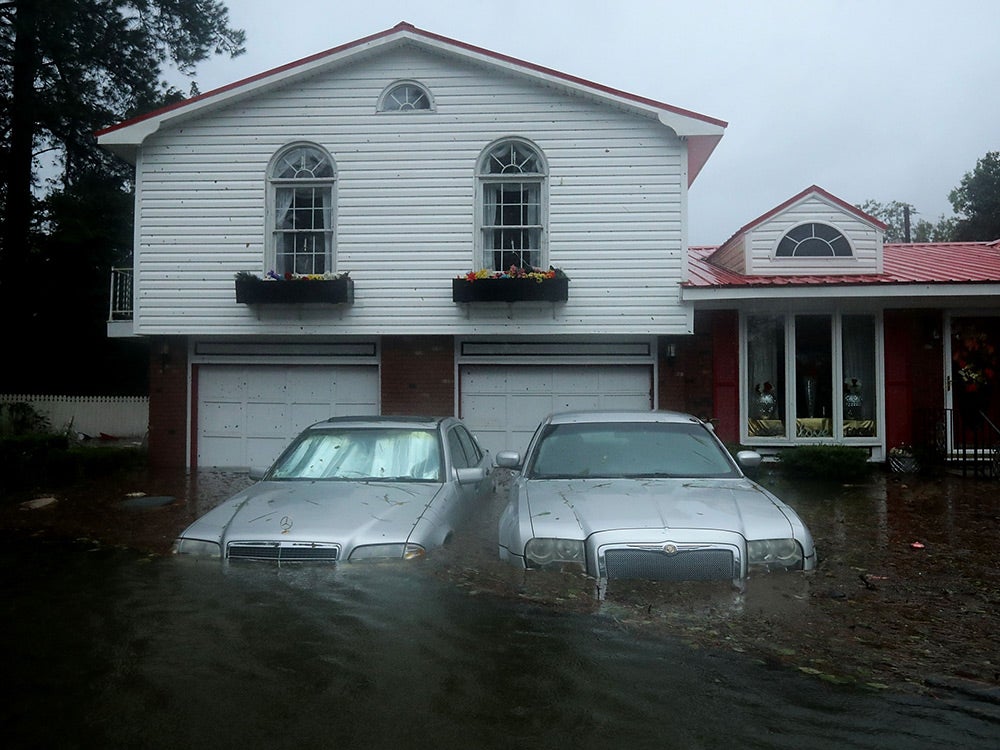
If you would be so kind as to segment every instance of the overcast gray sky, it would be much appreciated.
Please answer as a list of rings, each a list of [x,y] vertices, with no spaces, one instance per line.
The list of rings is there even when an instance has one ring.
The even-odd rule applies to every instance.
[[[247,54],[233,60],[216,58],[198,67],[197,83],[205,91],[391,27],[404,20],[426,30],[729,122],[727,132],[690,191],[690,244],[720,244],[744,224],[814,183],[855,205],[867,199],[911,202],[928,221],[953,213],[947,195],[984,154],[1000,149],[1000,4],[995,0],[363,0],[226,0],[232,25],[247,30]]]

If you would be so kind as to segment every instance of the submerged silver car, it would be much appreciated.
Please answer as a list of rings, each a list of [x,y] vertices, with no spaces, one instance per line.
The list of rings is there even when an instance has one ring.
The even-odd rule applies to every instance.
[[[711,428],[691,415],[668,412],[578,412],[550,415],[535,432],[524,459],[514,451],[498,452],[496,465],[521,471],[512,482],[509,501],[499,520],[499,550],[501,558],[524,568],[577,568],[598,579],[730,580],[738,584],[753,571],[813,569],[817,558],[811,534],[793,509],[746,477]],[[761,456],[754,451],[739,452],[738,459],[748,467],[760,465]]]
[[[257,483],[229,499],[190,525],[173,544],[176,555],[199,555],[230,560],[261,560],[275,562],[338,562],[387,558],[410,559],[422,557],[427,550],[444,544],[486,492],[491,459],[461,422],[453,418],[362,417],[335,418],[310,426],[298,436]]]

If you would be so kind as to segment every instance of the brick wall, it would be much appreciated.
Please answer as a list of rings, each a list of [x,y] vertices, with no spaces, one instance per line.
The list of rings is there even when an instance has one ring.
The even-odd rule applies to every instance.
[[[658,405],[660,409],[682,411],[706,419],[713,417],[713,355],[711,329],[712,312],[695,312],[695,336],[662,337],[658,343],[659,361]],[[667,357],[672,344],[675,356]]]
[[[171,468],[186,466],[187,426],[187,343],[184,337],[159,337],[151,340],[149,370],[150,391],[149,396],[149,428],[148,447],[150,465],[155,468]]]
[[[381,412],[388,415],[454,415],[454,344],[451,336],[386,336],[382,338],[381,361]]]

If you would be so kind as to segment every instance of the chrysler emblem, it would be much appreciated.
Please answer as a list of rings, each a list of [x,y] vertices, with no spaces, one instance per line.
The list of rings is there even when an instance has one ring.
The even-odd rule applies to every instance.
[[[676,544],[668,542],[662,546],[662,550],[665,555],[671,556],[677,554],[678,548]]]

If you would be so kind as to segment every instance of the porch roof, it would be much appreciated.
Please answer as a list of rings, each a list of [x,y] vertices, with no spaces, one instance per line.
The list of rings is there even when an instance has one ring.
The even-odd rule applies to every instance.
[[[1000,239],[990,242],[969,242],[884,244],[883,272],[874,274],[804,275],[747,275],[738,273],[714,264],[709,259],[718,247],[693,247],[689,249],[689,276],[682,286],[689,290],[755,288],[759,291],[798,287],[811,288],[814,292],[816,287],[879,287],[879,292],[872,289],[869,293],[882,293],[885,287],[904,287],[914,285],[952,286],[959,285],[1000,284]]]

